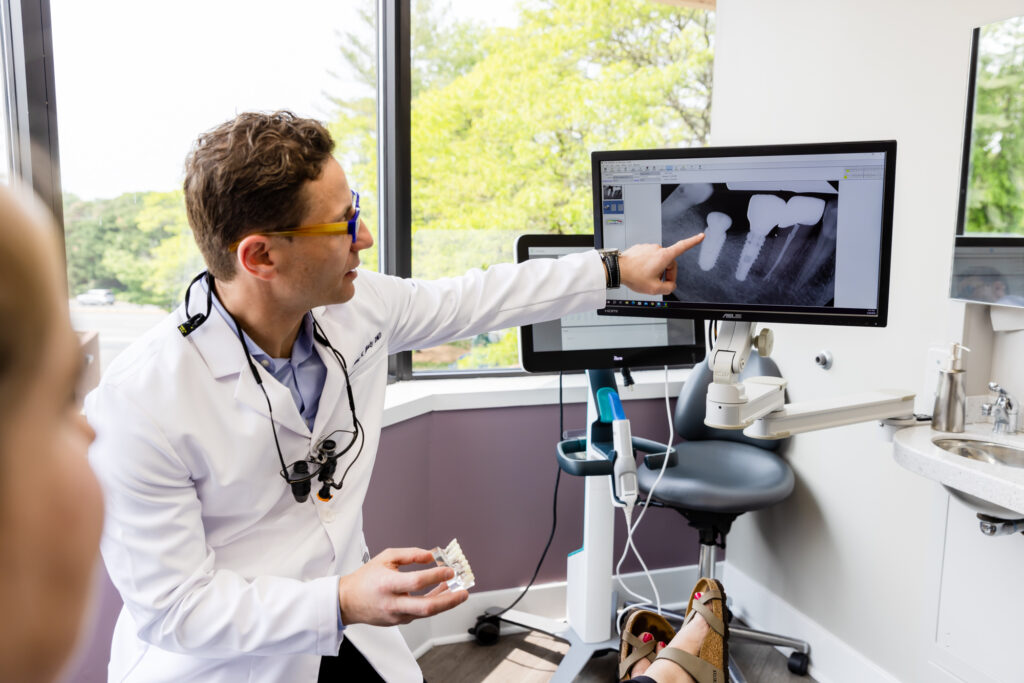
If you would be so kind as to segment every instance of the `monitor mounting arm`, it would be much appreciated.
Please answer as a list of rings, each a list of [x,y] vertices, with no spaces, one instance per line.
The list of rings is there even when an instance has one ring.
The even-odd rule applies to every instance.
[[[726,321],[719,324],[719,332],[707,361],[714,375],[707,394],[705,424],[713,428],[740,429],[749,437],[767,439],[785,438],[792,434],[869,421],[913,414],[913,393],[886,391],[871,392],[842,398],[792,404],[785,404],[786,380],[775,377],[753,377],[740,381],[739,376],[752,350],[756,349],[761,356],[769,356],[774,345],[771,330],[765,329],[755,336],[753,322]]]

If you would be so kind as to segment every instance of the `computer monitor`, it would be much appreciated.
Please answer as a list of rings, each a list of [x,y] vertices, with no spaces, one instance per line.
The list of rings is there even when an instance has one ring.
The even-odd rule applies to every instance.
[[[615,318],[600,317],[594,311],[567,316],[553,321],[520,327],[520,358],[524,369],[530,372],[570,371],[627,367],[631,369],[669,365],[692,365],[703,359],[705,352],[703,326],[686,319],[659,319],[619,316]],[[515,249],[517,262],[540,258],[553,258],[594,248],[594,235],[535,234],[519,236]]]
[[[1021,220],[1024,210],[1024,190],[1017,170],[1021,138],[1018,134],[1023,116],[1017,115],[1024,97],[1018,88],[1006,86],[1024,76],[1024,68],[1014,47],[1021,40],[1020,18],[1011,18],[974,28],[971,50],[956,232],[950,288],[950,298],[991,305],[1024,307],[1024,225]]]
[[[636,243],[652,242],[667,245],[704,231],[704,242],[678,258],[677,289],[667,297],[638,294],[624,287],[611,291],[602,314],[650,317],[677,317],[764,322],[782,322],[885,327],[887,320],[896,141],[840,143],[594,152],[592,156],[596,245],[624,249]]]

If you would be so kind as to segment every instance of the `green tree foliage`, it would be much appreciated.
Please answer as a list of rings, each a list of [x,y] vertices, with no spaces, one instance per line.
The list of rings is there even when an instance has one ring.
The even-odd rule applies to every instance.
[[[182,191],[171,192],[127,193],[115,198],[85,201],[68,194],[64,199],[69,287],[71,295],[92,287],[112,288],[120,300],[142,304],[154,304],[164,308],[172,308],[181,300],[184,284],[204,267],[185,217]]]
[[[1017,17],[983,27],[981,36],[971,137],[971,161],[965,232],[970,233],[1009,233],[1024,234],[1024,18]]]
[[[66,194],[63,199],[66,253],[68,270],[68,281],[70,293],[75,294],[90,288],[102,288],[125,289],[114,273],[104,265],[104,253],[107,249],[114,248],[134,253],[145,251],[147,246],[143,237],[137,230],[137,216],[141,208],[138,194],[123,194],[116,198],[91,201],[83,200],[72,194]]]
[[[378,189],[377,182],[378,155],[376,81],[376,2],[366,0],[356,13],[359,19],[352,28],[339,36],[343,61],[348,67],[346,71],[354,81],[345,88],[343,96],[332,97],[338,113],[329,127],[337,143],[336,153],[347,173],[350,183],[362,191],[361,204],[368,225],[375,236],[375,246],[362,254],[363,267],[377,270],[378,258],[376,226]],[[410,48],[411,78],[411,95],[414,101],[424,92],[442,88],[472,69],[484,54],[479,38],[484,29],[472,21],[449,21],[450,3],[431,0],[412,0],[412,9],[415,20]]]
[[[475,230],[514,230],[520,232],[588,233],[593,229],[590,151],[601,149],[702,145],[706,140],[710,89],[710,20],[708,14],[643,1],[553,0],[523,12],[518,27],[489,30],[481,39],[486,55],[469,71],[444,87],[425,92],[413,102],[413,235],[422,229]],[[414,274],[429,277],[456,274],[447,268],[443,252],[414,252]],[[497,262],[503,254],[493,251],[489,262]]]
[[[547,0],[523,3],[514,28],[488,28],[449,16],[447,5],[416,0],[412,18],[412,224],[414,277],[434,278],[460,274],[468,268],[509,261],[514,235],[525,233],[587,233],[593,229],[590,154],[591,150],[704,145],[709,135],[714,15],[642,0]],[[361,76],[365,95],[338,102],[340,113],[333,126],[349,175],[373,183],[377,166],[371,42],[365,29],[345,35],[343,54]],[[515,344],[503,341],[459,364],[515,365]]]

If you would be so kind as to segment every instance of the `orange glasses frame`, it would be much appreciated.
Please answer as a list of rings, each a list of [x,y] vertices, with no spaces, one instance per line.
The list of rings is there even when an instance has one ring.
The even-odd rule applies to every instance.
[[[355,240],[357,235],[360,212],[358,191],[352,191],[353,198],[354,214],[352,218],[342,222],[327,223],[302,226],[290,229],[251,233],[229,245],[229,251],[236,252],[242,240],[252,235],[273,236],[296,236],[342,234],[347,233]]]

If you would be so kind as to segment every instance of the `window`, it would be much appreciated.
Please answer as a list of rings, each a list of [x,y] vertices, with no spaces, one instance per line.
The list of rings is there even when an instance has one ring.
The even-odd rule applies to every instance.
[[[30,94],[49,108],[56,100],[60,135],[60,169],[46,184],[33,167],[35,187],[63,221],[67,247],[69,289],[75,326],[101,331],[103,364],[180,302],[187,282],[202,266],[184,217],[180,185],[184,159],[195,136],[243,110],[285,108],[329,122],[351,184],[362,191],[364,215],[379,220],[380,259],[393,274],[435,278],[511,259],[514,236],[527,232],[589,233],[592,229],[589,153],[596,149],[705,145],[708,137],[714,14],[672,2],[575,0],[298,0],[286,7],[270,0],[241,3],[183,0],[171,8],[125,0],[38,0],[38,8],[12,20],[15,32],[23,25],[24,43],[47,47],[52,22],[53,56],[52,91],[40,74],[23,75]],[[417,372],[511,368],[517,364],[514,333],[497,331],[468,340],[399,356],[393,374],[405,380]],[[19,114],[47,150],[56,150],[55,122]],[[377,254],[367,253],[362,262],[372,268]]]
[[[286,109],[327,122],[337,139],[339,159],[353,187],[360,190],[366,224],[372,227],[376,213],[375,92],[376,5],[358,0],[295,0],[283,12],[281,3],[263,0],[240,3],[183,0],[171,6],[127,0],[51,0],[65,234],[72,318],[76,328],[99,330],[103,366],[182,301],[186,284],[204,267],[185,217],[182,190],[184,160],[196,136],[242,111]],[[109,290],[115,300],[111,305],[95,306],[97,289]],[[370,145],[350,145],[356,129]],[[372,266],[377,254],[369,253],[363,259]]]
[[[457,14],[442,3],[414,1],[411,18],[411,267],[413,277],[435,278],[460,274],[471,268],[511,261],[515,236],[525,233],[593,233],[590,151],[603,149],[706,145],[709,127],[713,22],[709,12],[641,1],[617,3],[613,11],[607,2],[531,2],[497,1],[459,5]],[[413,371],[519,367],[516,330],[503,330],[412,353]]]

